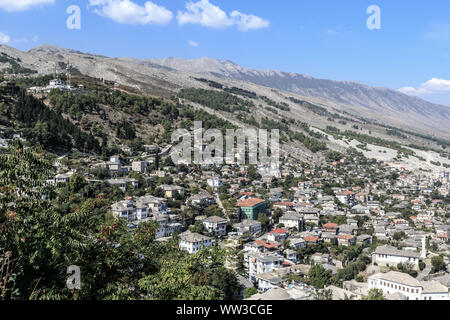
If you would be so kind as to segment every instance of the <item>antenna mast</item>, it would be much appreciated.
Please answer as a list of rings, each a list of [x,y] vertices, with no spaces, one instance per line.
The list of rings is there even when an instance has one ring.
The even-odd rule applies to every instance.
[[[114,84],[114,88],[115,90],[118,89],[119,85],[118,82],[118,74],[117,65],[115,65],[115,71]]]
[[[69,60],[67,61],[66,70],[67,81],[69,88],[71,85],[71,79],[70,66],[70,62]]]

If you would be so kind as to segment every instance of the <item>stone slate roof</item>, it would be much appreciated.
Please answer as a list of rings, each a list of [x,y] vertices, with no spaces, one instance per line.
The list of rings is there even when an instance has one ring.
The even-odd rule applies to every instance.
[[[216,216],[211,216],[207,218],[202,222],[217,223],[226,223],[227,221],[227,219]]]
[[[180,238],[182,241],[189,242],[200,242],[208,240],[211,240],[211,238],[197,233],[193,233],[188,231],[181,234],[180,233]]]
[[[409,286],[416,287],[422,287],[422,285],[419,281],[408,274],[400,272],[392,271],[385,273],[379,273],[375,274],[368,278],[377,279],[379,279],[393,282]]]
[[[423,288],[423,293],[446,293],[448,292],[448,288],[437,281],[422,281],[420,282]]]
[[[279,287],[275,287],[261,294],[256,294],[245,300],[293,300],[293,299],[287,291],[288,290]]]
[[[399,250],[392,246],[387,245],[383,246],[380,246],[376,248],[375,253],[377,254],[381,254],[406,257],[416,258],[420,258],[420,253],[404,250]]]
[[[446,275],[439,277],[433,278],[437,281],[448,288],[450,288],[450,274],[446,274]]]

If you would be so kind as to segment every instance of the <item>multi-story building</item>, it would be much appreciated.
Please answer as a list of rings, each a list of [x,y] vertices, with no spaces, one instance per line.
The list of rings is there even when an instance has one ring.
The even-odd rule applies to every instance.
[[[180,250],[184,250],[191,254],[197,253],[199,251],[203,248],[212,246],[213,244],[213,239],[209,237],[197,233],[193,233],[189,231],[183,232],[185,233],[180,234],[180,240],[179,244]]]
[[[396,266],[400,263],[405,264],[403,263],[408,263],[414,266],[414,268],[418,269],[418,265],[422,258],[420,253],[408,250],[399,250],[392,246],[386,245],[377,247],[375,251],[372,255],[372,261],[377,264],[381,266]]]
[[[124,218],[129,222],[135,221],[137,219],[136,208],[134,201],[132,199],[129,199],[115,203],[111,206],[111,210],[115,217]]]
[[[269,272],[280,268],[284,259],[282,256],[272,254],[257,252],[250,252],[244,254],[247,268],[250,282],[256,280],[255,275],[257,274]]]
[[[221,180],[220,177],[214,177],[207,179],[207,184],[212,188],[219,188],[223,185]]]
[[[221,236],[226,235],[227,231],[226,232],[227,223],[227,219],[216,216],[211,216],[202,221],[203,225],[208,232],[211,232],[218,236]]]
[[[247,220],[242,220],[240,223],[234,224],[234,227],[237,231],[239,235],[253,235],[261,232],[262,230],[262,226],[260,222],[246,219]]]
[[[236,204],[237,207],[239,207],[241,213],[247,217],[248,219],[257,220],[259,214],[265,214],[267,209],[267,202],[261,199],[254,198],[241,201]]]
[[[370,289],[374,288],[382,290],[385,295],[402,294],[409,300],[449,300],[449,295],[448,288],[436,281],[419,281],[406,273],[391,271],[387,273],[376,273],[368,278],[368,288]]]
[[[347,190],[346,190],[336,194],[336,198],[343,204],[350,205],[354,203],[355,201],[355,193],[351,191]]]
[[[302,215],[295,212],[292,213],[287,213],[280,217],[279,222],[279,223],[284,225],[284,227],[289,228],[295,228],[299,231],[303,231],[304,219]]]
[[[164,214],[168,212],[166,201],[166,199],[154,197],[150,195],[148,196],[144,196],[134,200],[130,198],[126,200],[115,203],[111,206],[111,211],[116,217],[125,218],[128,222],[132,222],[138,220],[143,220],[147,218],[152,214]]]
[[[133,162],[132,163],[132,171],[141,173],[145,173],[147,169],[148,165],[148,162],[146,161],[135,161]]]

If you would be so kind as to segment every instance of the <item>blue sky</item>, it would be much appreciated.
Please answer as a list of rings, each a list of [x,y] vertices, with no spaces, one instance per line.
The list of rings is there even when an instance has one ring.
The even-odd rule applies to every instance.
[[[259,69],[277,69],[305,74],[320,78],[357,81],[371,85],[399,89],[408,94],[417,95],[434,102],[450,105],[450,0],[411,1],[401,0],[280,0],[276,1],[262,0],[16,0],[0,0],[0,42],[24,50],[46,43],[114,57],[161,58],[168,57],[197,58],[205,56],[230,60],[248,68]],[[66,10],[72,4],[81,8],[81,30],[69,30],[66,26],[67,15]],[[370,15],[366,11],[370,5],[377,5],[381,11],[381,30],[368,30],[366,23]]]

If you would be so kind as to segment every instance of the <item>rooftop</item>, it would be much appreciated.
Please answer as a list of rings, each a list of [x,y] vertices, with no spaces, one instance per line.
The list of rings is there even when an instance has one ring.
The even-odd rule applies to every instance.
[[[251,198],[253,199],[248,199],[241,201],[236,204],[236,206],[241,207],[253,207],[266,201],[256,198]]]
[[[384,246],[380,246],[376,248],[375,253],[377,254],[381,254],[406,257],[420,258],[420,253],[414,252],[412,251],[400,250],[392,246],[386,245]]]
[[[419,281],[408,274],[400,272],[392,271],[390,271],[386,273],[378,273],[373,275],[368,278],[373,279],[377,279],[389,281],[409,286],[414,287],[422,287],[422,285]]]

